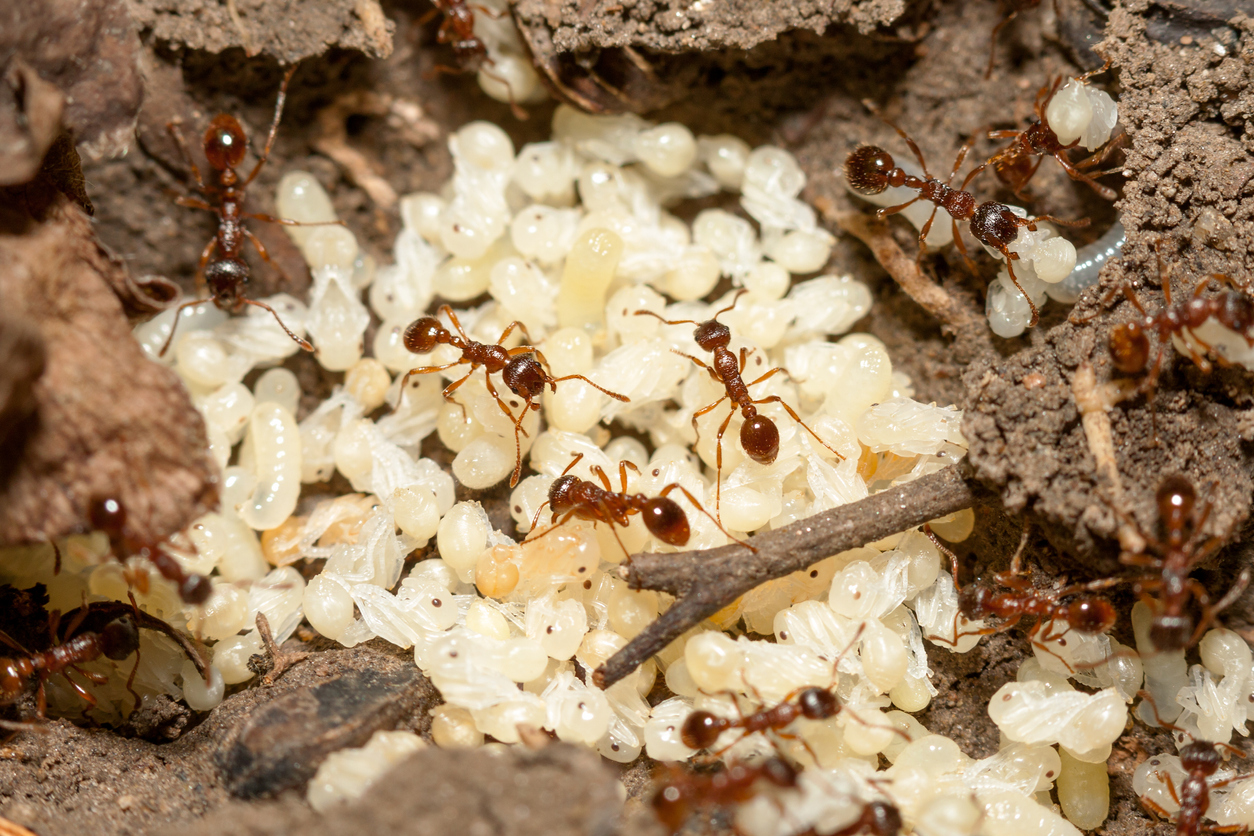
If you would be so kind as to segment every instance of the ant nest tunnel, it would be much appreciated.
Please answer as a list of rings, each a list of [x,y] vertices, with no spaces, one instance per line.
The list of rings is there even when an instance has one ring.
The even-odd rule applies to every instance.
[[[1254,472],[1254,11],[1241,2],[1058,0],[696,0],[306,0],[34,0],[0,10],[0,832],[8,834],[673,834],[948,836],[1243,833],[1254,824],[1251,508]]]

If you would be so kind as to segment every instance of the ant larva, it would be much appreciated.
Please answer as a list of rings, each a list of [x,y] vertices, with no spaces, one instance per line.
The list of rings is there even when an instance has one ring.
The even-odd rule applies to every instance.
[[[487,46],[474,32],[475,12],[494,18],[502,17],[504,13],[462,0],[432,0],[434,9],[417,22],[426,23],[436,12],[445,15],[437,31],[437,43],[450,45],[458,64],[457,68],[440,65],[433,67],[432,74],[437,75],[441,73],[454,74],[465,72],[481,72],[504,86],[508,94],[511,111],[516,119],[525,120],[530,116],[515,101],[512,87],[507,80],[483,65],[491,66],[495,63],[489,54]]]
[[[204,279],[214,306],[230,313],[239,313],[247,304],[269,311],[287,334],[305,351],[314,351],[312,344],[292,332],[269,304],[247,298],[245,292],[250,278],[249,267],[241,256],[245,241],[250,242],[264,261],[272,263],[266,248],[244,224],[245,219],[292,226],[315,225],[267,215],[243,211],[246,189],[258,175],[267,161],[273,145],[284,107],[288,85],[296,69],[293,65],[286,71],[278,93],[274,115],[264,149],[250,172],[242,179],[236,170],[243,162],[247,147],[247,137],[238,119],[230,114],[219,114],[210,123],[204,134],[202,147],[206,160],[217,176],[217,184],[206,184],[183,136],[179,119],[169,122],[167,128],[177,144],[199,192],[215,201],[181,195],[174,198],[177,205],[213,212],[218,216],[218,231],[202,252],[197,269],[197,279]],[[191,300],[177,306],[170,332],[158,355],[163,357],[172,341],[182,311],[204,300]]]
[[[127,512],[120,500],[110,497],[97,497],[92,500],[88,510],[88,520],[93,528],[103,532],[108,538],[112,555],[120,562],[125,563],[128,558],[136,556],[149,560],[162,576],[176,585],[181,599],[186,603],[196,605],[205,603],[213,592],[213,585],[205,575],[186,572],[174,557],[166,553],[160,544],[126,534]]]
[[[1210,791],[1253,777],[1254,773],[1237,775],[1212,784],[1208,779],[1218,771],[1223,761],[1219,752],[1221,747],[1242,758],[1247,755],[1244,751],[1228,744],[1194,739],[1179,749],[1181,766],[1187,774],[1178,791],[1170,774],[1158,773],[1173,801],[1180,807],[1175,817],[1176,836],[1196,836],[1202,832],[1219,834],[1248,833],[1248,825],[1238,824],[1223,826],[1202,824],[1202,819],[1210,805]],[[1162,719],[1158,713],[1157,706],[1151,694],[1143,690],[1137,693],[1149,703],[1158,725],[1177,734],[1193,736],[1179,727]],[[1172,815],[1155,801],[1141,796],[1140,801],[1148,810],[1170,821]]]
[[[1153,439],[1157,444],[1155,394],[1164,356],[1173,335],[1181,338],[1192,361],[1204,373],[1209,373],[1213,366],[1204,353],[1212,353],[1221,366],[1229,362],[1192,332],[1212,318],[1254,347],[1254,301],[1239,290],[1231,289],[1211,298],[1201,298],[1208,285],[1207,281],[1199,282],[1192,295],[1180,303],[1173,303],[1170,270],[1163,265],[1160,239],[1155,248],[1165,306],[1152,314],[1148,312],[1127,283],[1109,290],[1101,304],[1106,305],[1120,290],[1141,315],[1140,319],[1118,325],[1110,332],[1109,349],[1114,368],[1126,374],[1145,375],[1139,390],[1146,393],[1150,404]],[[1154,333],[1159,343],[1151,366],[1149,333]],[[1231,277],[1214,273],[1211,278],[1236,286]]]
[[[653,316],[666,325],[691,324],[696,326],[692,337],[701,349],[712,353],[712,366],[693,356],[673,349],[673,353],[687,358],[699,367],[705,369],[713,380],[725,387],[725,395],[693,413],[692,426],[699,441],[698,419],[716,408],[725,401],[730,401],[731,409],[719,427],[716,438],[716,511],[721,521],[722,438],[738,407],[744,419],[740,429],[740,441],[745,453],[757,463],[771,465],[778,455],[780,441],[779,430],[771,418],[758,412],[757,404],[778,403],[794,420],[840,460],[846,458],[816,434],[779,395],[754,399],[747,389],[781,372],[788,374],[782,367],[774,367],[747,384],[742,377],[749,351],[742,347],[738,356],[729,349],[731,334],[729,326],[717,321],[718,316],[733,309],[740,298],[749,291],[742,289],[734,296],[731,304],[715,313],[711,319],[701,322],[690,320],[667,320],[654,311],[636,309],[635,314]]]
[[[748,801],[754,796],[756,783],[761,779],[779,788],[788,789],[797,786],[797,769],[782,758],[772,757],[757,764],[737,762],[712,775],[697,773],[674,766],[668,767],[669,777],[654,793],[651,803],[659,822],[672,834],[677,832],[697,808],[718,807]]]
[[[1153,614],[1148,637],[1158,651],[1182,650],[1193,645],[1218,614],[1239,597],[1249,583],[1249,568],[1243,568],[1232,588],[1213,606],[1205,587],[1189,576],[1192,569],[1224,545],[1229,534],[1211,538],[1199,543],[1203,528],[1211,512],[1212,505],[1209,497],[1200,509],[1196,508],[1197,495],[1192,483],[1179,474],[1166,477],[1157,489],[1156,502],[1164,538],[1160,540],[1140,531],[1141,536],[1156,555],[1121,552],[1120,561],[1129,566],[1150,568],[1158,573],[1134,580],[1136,590],[1143,595],[1156,592],[1158,598],[1147,601]],[[1195,599],[1203,615],[1196,623],[1188,608]]]
[[[607,475],[598,464],[590,468],[601,482],[601,486],[568,473],[585,455],[579,452],[550,487],[547,500],[539,506],[533,518],[530,530],[534,532],[541,512],[547,504],[552,510],[551,528],[528,540],[534,540],[571,518],[607,523],[622,547],[622,542],[613,526],[628,527],[630,515],[639,513],[650,533],[659,540],[669,545],[681,547],[687,544],[691,531],[686,512],[668,495],[677,489],[700,511],[712,520],[725,535],[756,553],[754,546],[732,537],[686,488],[676,482],[665,486],[657,497],[628,493],[627,468],[640,472],[630,461],[620,461],[619,470],[621,491],[614,491]]]
[[[1080,163],[1072,163],[1065,152],[1079,145],[1079,138],[1065,145],[1061,143],[1048,121],[1046,109],[1062,84],[1062,76],[1058,76],[1052,84],[1046,84],[1039,89],[1034,105],[1036,120],[1023,131],[1009,130],[990,131],[987,135],[989,139],[1013,139],[1012,143],[995,154],[985,163],[992,167],[999,180],[1011,189],[1016,196],[1024,198],[1023,191],[1045,157],[1053,157],[1071,179],[1085,183],[1105,200],[1113,201],[1118,197],[1114,190],[1097,182],[1092,175],[1084,170],[1099,164],[1109,149],[1102,149]],[[1104,66],[1078,77],[1076,81],[1082,83],[1090,77],[1103,71],[1110,65],[1108,61]],[[1039,158],[1032,163],[1032,157]]]
[[[979,242],[999,252],[1005,260],[1009,278],[1027,301],[1031,310],[1030,326],[1036,326],[1040,312],[1020,283],[1012,263],[1021,256],[1008,248],[1017,240],[1021,226],[1035,232],[1038,223],[1049,221],[1067,226],[1086,226],[1089,220],[1067,221],[1048,215],[1021,218],[1005,205],[991,200],[977,206],[975,197],[965,189],[975,176],[989,164],[984,163],[969,172],[958,189],[951,188],[951,184],[973,143],[970,139],[959,151],[948,179],[943,183],[929,174],[925,160],[915,141],[893,122],[880,116],[906,143],[922,168],[924,177],[919,178],[898,167],[890,153],[874,145],[862,145],[849,154],[844,165],[844,174],[850,188],[856,193],[869,196],[879,194],[891,187],[904,187],[918,192],[917,196],[902,204],[878,209],[875,216],[882,218],[901,211],[920,200],[931,202],[935,207],[919,232],[919,261],[926,253],[926,239],[938,209],[944,208],[951,217],[953,237],[959,251],[974,274],[975,268],[959,233],[958,221],[966,221],[971,233]],[[873,106],[866,102],[868,108],[879,115]]]
[[[547,362],[539,350],[529,345],[506,349],[502,345],[517,328],[530,343],[530,337],[524,324],[519,321],[511,322],[503,331],[496,344],[485,344],[471,339],[465,332],[452,308],[443,304],[436,313],[446,315],[458,333],[453,334],[435,317],[425,316],[411,323],[404,332],[403,341],[407,350],[416,354],[429,354],[438,344],[448,345],[462,352],[460,359],[441,365],[410,369],[402,380],[402,390],[411,375],[435,373],[464,364],[470,364],[467,374],[451,383],[443,391],[444,400],[457,404],[451,395],[480,367],[485,368],[486,389],[515,427],[516,451],[516,464],[509,486],[516,487],[522,468],[520,434],[527,435],[521,424],[528,411],[540,409],[537,399],[547,385],[556,392],[556,383],[576,379],[581,380],[609,397],[628,403],[629,398],[599,386],[583,375],[573,374],[555,378],[546,371]],[[516,395],[525,400],[520,415],[516,417],[498,394],[490,379],[493,373],[501,373],[503,382]]]

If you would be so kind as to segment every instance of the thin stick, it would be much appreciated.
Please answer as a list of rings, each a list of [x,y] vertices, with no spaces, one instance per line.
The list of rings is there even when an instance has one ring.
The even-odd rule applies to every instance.
[[[642,553],[634,555],[619,571],[631,588],[664,591],[679,597],[675,604],[593,673],[593,681],[603,689],[625,677],[680,635],[760,584],[804,569],[828,557],[972,506],[975,502],[975,490],[965,465],[952,465],[928,476],[754,537],[755,553],[740,545],[671,554]]]

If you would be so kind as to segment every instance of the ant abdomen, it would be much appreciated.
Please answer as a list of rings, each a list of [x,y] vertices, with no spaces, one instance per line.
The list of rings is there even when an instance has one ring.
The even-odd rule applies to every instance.
[[[823,720],[835,716],[841,708],[836,696],[831,692],[825,689],[817,687],[813,687],[803,690],[798,696],[798,704],[804,717],[813,720]]]
[[[848,155],[844,168],[845,178],[850,188],[858,194],[867,195],[880,194],[888,188],[889,184],[888,174],[895,166],[893,158],[887,151],[873,145],[862,145]]]
[[[439,321],[433,317],[425,316],[411,323],[406,329],[403,336],[403,343],[409,352],[417,354],[425,354],[431,352],[439,342],[438,338],[445,330]]]
[[[1254,302],[1242,294],[1230,293],[1224,297],[1220,306],[1215,313],[1215,318],[1224,326],[1244,337],[1247,342],[1254,342]]]
[[[138,628],[133,619],[126,617],[116,619],[105,626],[99,636],[101,653],[116,662],[127,658],[138,650],[139,642]]]
[[[1066,620],[1069,627],[1082,634],[1101,635],[1112,629],[1116,621],[1116,614],[1112,605],[1104,599],[1088,596],[1084,596],[1067,605]]]
[[[743,421],[740,431],[741,444],[746,454],[755,461],[768,466],[774,462],[778,454],[780,443],[779,431],[775,423],[768,417],[758,414]]]
[[[691,713],[685,720],[681,728],[681,739],[684,745],[691,749],[698,750],[709,748],[713,746],[722,732],[726,730],[730,725],[728,721],[707,711],[698,710]]]
[[[683,546],[688,542],[690,535],[690,526],[686,515],[676,502],[666,497],[658,497],[649,500],[645,503],[641,513],[646,527],[652,535],[663,542],[673,546]]]

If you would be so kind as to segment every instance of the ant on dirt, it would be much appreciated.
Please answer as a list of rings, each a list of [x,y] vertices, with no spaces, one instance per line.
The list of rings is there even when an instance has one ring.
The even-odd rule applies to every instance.
[[[164,551],[160,544],[132,536],[126,533],[127,512],[120,500],[110,497],[95,497],[89,506],[88,519],[94,529],[104,532],[109,540],[111,552],[118,561],[123,563],[132,556],[142,557],[152,563],[159,573],[177,586],[180,597],[185,603],[197,605],[205,603],[213,592],[213,586],[207,577],[200,574],[186,573],[176,559]],[[146,576],[141,576],[140,584],[146,584]],[[147,592],[146,588],[141,588],[140,592]]]
[[[436,317],[425,316],[411,323],[404,332],[403,341],[407,350],[416,354],[430,353],[438,344],[448,345],[462,352],[461,358],[447,364],[410,369],[402,380],[402,390],[411,375],[435,373],[464,364],[471,365],[467,374],[449,384],[443,391],[444,400],[456,403],[451,394],[482,366],[485,370],[486,389],[515,427],[516,449],[516,466],[511,478],[510,488],[517,484],[521,471],[521,445],[519,435],[527,435],[521,424],[528,411],[541,408],[537,400],[547,384],[554,392],[558,382],[575,379],[581,380],[606,395],[622,402],[629,402],[629,398],[599,386],[583,375],[573,374],[555,378],[546,369],[548,364],[540,351],[529,344],[506,350],[502,345],[517,328],[530,343],[530,337],[525,326],[519,321],[512,322],[504,329],[496,344],[484,344],[471,339],[465,332],[451,306],[442,305],[437,313],[446,315],[456,330],[456,335],[445,328]],[[491,382],[490,374],[501,373],[503,382],[515,394],[524,399],[523,409],[517,419],[501,398]]]
[[[987,161],[1001,182],[1010,188],[1017,197],[1025,198],[1024,190],[1043,160],[1048,156],[1055,159],[1071,179],[1085,183],[1105,200],[1114,201],[1117,197],[1115,191],[1099,183],[1086,170],[1100,163],[1109,153],[1110,145],[1078,163],[1072,163],[1065,152],[1079,145],[1079,138],[1066,145],[1062,144],[1048,122],[1046,109],[1064,80],[1060,74],[1051,84],[1046,84],[1039,89],[1034,105],[1036,120],[1023,131],[1009,130],[990,131],[987,135],[989,139],[1013,139],[1012,143],[998,152]],[[1079,77],[1075,81],[1082,83],[1090,77],[1104,71],[1108,63]],[[1098,176],[1111,172],[1097,172]],[[1033,156],[1040,157],[1033,163]]]
[[[434,8],[420,19],[418,24],[424,24],[437,13],[445,15],[437,31],[437,43],[451,45],[458,68],[437,64],[433,69],[433,76],[442,73],[481,72],[504,86],[508,92],[511,110],[516,119],[525,120],[530,116],[514,100],[512,87],[507,80],[484,66],[494,64],[486,44],[474,33],[475,13],[484,14],[494,19],[502,17],[504,13],[462,0],[432,0]]]
[[[1208,592],[1199,582],[1189,576],[1193,568],[1224,545],[1228,534],[1198,542],[1212,508],[1209,497],[1200,509],[1196,508],[1197,495],[1192,483],[1184,476],[1176,474],[1165,477],[1155,494],[1164,540],[1140,533],[1154,554],[1120,553],[1120,561],[1129,566],[1150,568],[1157,573],[1135,580],[1135,589],[1146,598],[1146,593],[1157,592],[1157,600],[1147,601],[1153,612],[1149,638],[1159,651],[1183,650],[1197,642],[1217,614],[1236,600],[1250,582],[1249,568],[1243,568],[1234,585],[1217,603],[1211,604]],[[1194,599],[1201,609],[1201,618],[1196,621],[1188,608]]]
[[[1139,390],[1147,394],[1150,404],[1154,440],[1157,444],[1155,394],[1164,356],[1173,335],[1180,337],[1195,365],[1204,373],[1211,372],[1212,364],[1204,355],[1210,352],[1220,365],[1229,365],[1228,361],[1191,332],[1212,318],[1244,339],[1250,347],[1254,347],[1254,301],[1237,289],[1228,290],[1213,298],[1201,298],[1208,285],[1206,281],[1199,282],[1192,295],[1179,303],[1173,303],[1170,270],[1163,264],[1160,239],[1155,248],[1165,306],[1154,313],[1148,313],[1128,283],[1111,289],[1100,302],[1104,307],[1121,290],[1142,317],[1116,326],[1109,336],[1109,349],[1114,367],[1125,374],[1145,374]],[[1157,336],[1158,346],[1151,366],[1149,332]],[[1235,281],[1222,274],[1213,274],[1211,278],[1235,287]]]
[[[1179,749],[1180,764],[1188,774],[1178,791],[1170,775],[1159,773],[1172,799],[1180,808],[1175,817],[1176,836],[1196,836],[1202,832],[1222,834],[1248,833],[1248,825],[1243,824],[1224,826],[1204,825],[1201,820],[1209,808],[1211,790],[1221,788],[1237,781],[1254,777],[1254,773],[1239,775],[1211,784],[1208,779],[1217,772],[1222,762],[1219,748],[1224,748],[1239,758],[1247,756],[1243,750],[1225,743],[1214,743],[1195,739]],[[1178,734],[1191,735],[1186,731],[1160,717],[1152,695],[1142,690],[1137,693],[1149,703],[1158,725]],[[1153,813],[1169,820],[1172,815],[1156,802],[1143,797],[1140,802]]]
[[[640,472],[632,462],[620,461],[619,470],[621,491],[613,491],[609,478],[598,464],[591,468],[603,486],[568,474],[585,455],[579,452],[550,487],[547,500],[536,510],[530,529],[535,530],[541,512],[546,504],[552,509],[552,526],[557,526],[572,518],[608,524],[622,547],[622,542],[613,526],[626,527],[629,523],[628,516],[639,513],[651,534],[668,545],[682,547],[688,542],[691,531],[686,512],[667,495],[678,489],[699,510],[712,520],[724,534],[755,552],[754,547],[731,536],[685,487],[676,482],[665,486],[658,496],[650,498],[640,493],[628,494],[627,468]]]
[[[218,230],[201,254],[197,270],[197,279],[204,278],[215,307],[231,313],[239,313],[247,304],[269,311],[287,334],[305,351],[314,351],[312,344],[292,332],[272,307],[265,303],[247,298],[245,291],[250,278],[249,269],[241,254],[247,240],[267,263],[273,263],[265,247],[243,223],[246,218],[264,222],[293,226],[314,225],[268,215],[242,211],[246,189],[258,175],[267,161],[273,145],[284,107],[288,85],[296,69],[293,65],[286,71],[278,93],[274,115],[264,149],[251,171],[242,179],[236,170],[243,162],[247,147],[247,137],[238,119],[230,114],[219,114],[212,120],[203,137],[203,152],[209,165],[217,175],[217,183],[207,185],[191,155],[177,119],[167,124],[167,129],[175,140],[200,192],[211,200],[181,195],[174,198],[177,205],[213,212],[218,216]],[[178,306],[169,336],[158,355],[163,357],[171,343],[182,311],[204,300],[191,300]]]
[[[690,320],[668,320],[653,311],[637,310],[634,315],[650,315],[667,325],[692,324],[696,326],[693,337],[700,348],[713,354],[711,366],[693,356],[673,349],[673,353],[687,358],[699,367],[705,369],[713,380],[725,387],[725,395],[693,413],[692,426],[699,440],[698,419],[716,408],[725,401],[731,401],[731,408],[718,430],[716,441],[716,513],[721,503],[722,438],[738,407],[744,419],[740,432],[740,442],[747,456],[763,465],[771,465],[778,455],[780,439],[778,428],[771,418],[758,412],[756,405],[776,402],[801,426],[840,460],[846,458],[816,434],[782,398],[776,395],[753,399],[747,388],[787,370],[777,366],[747,384],[742,377],[749,351],[742,346],[738,358],[729,348],[731,333],[729,326],[717,321],[718,316],[733,309],[747,290],[741,289],[734,297],[731,304],[717,311],[711,319],[701,322]]]
[[[888,187],[904,187],[918,192],[917,196],[903,204],[878,209],[875,216],[882,218],[901,211],[921,199],[935,204],[933,211],[919,232],[919,261],[926,253],[926,239],[938,209],[944,208],[951,217],[954,243],[974,274],[975,268],[959,233],[958,221],[966,221],[973,236],[981,243],[999,252],[1005,260],[1010,279],[1027,300],[1032,313],[1029,325],[1035,326],[1039,318],[1039,311],[1019,282],[1012,263],[1021,257],[1008,249],[1018,236],[1020,227],[1035,231],[1039,222],[1050,221],[1067,226],[1086,226],[1089,220],[1067,221],[1048,215],[1021,218],[1005,205],[992,200],[977,206],[975,197],[965,188],[989,163],[984,163],[970,171],[958,189],[952,189],[951,184],[975,140],[969,140],[960,149],[948,179],[943,183],[931,175],[916,142],[894,123],[881,115],[882,119],[905,141],[923,170],[924,178],[911,175],[896,165],[891,153],[872,145],[862,145],[849,154],[844,165],[844,173],[850,188],[856,193],[869,196],[883,193]],[[879,116],[878,111],[867,101],[866,106]]]
[[[672,834],[678,832],[694,811],[704,807],[716,807],[745,802],[752,798],[758,781],[764,780],[777,787],[787,789],[797,786],[798,770],[780,757],[771,757],[758,764],[737,762],[711,775],[696,773],[674,766],[668,767],[669,777],[654,793],[651,803],[659,822]]]

